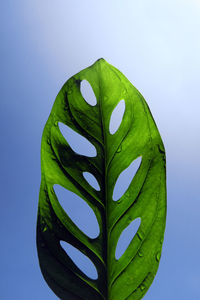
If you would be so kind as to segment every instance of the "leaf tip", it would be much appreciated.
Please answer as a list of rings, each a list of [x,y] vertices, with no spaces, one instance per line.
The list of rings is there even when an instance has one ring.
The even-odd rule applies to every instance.
[[[95,62],[106,62],[104,58],[100,58]]]
[[[95,65],[101,65],[99,66],[104,65],[109,63],[103,58],[99,58],[99,60],[98,58],[94,64]]]

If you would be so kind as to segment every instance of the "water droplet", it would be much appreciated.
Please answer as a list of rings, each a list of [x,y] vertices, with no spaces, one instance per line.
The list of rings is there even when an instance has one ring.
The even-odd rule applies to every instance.
[[[125,88],[122,93],[124,95],[126,95],[127,91]]]
[[[72,90],[71,89],[67,91],[68,96],[69,95],[72,94]]]
[[[47,142],[50,146],[51,142],[50,139],[47,139]]]
[[[48,229],[46,225],[43,229],[43,232],[48,231],[46,230]]]
[[[144,283],[143,285],[142,283],[140,287],[141,291],[144,291],[145,287]]]
[[[138,232],[137,235],[140,240],[144,240],[142,239],[144,238],[142,233],[140,232]]]
[[[143,257],[143,253],[139,251],[138,254],[138,255],[140,258]]]
[[[161,257],[161,252],[157,252],[156,257],[157,262],[159,262]]]
[[[130,215],[128,218],[128,223],[130,224],[133,220],[133,219]]]
[[[117,150],[117,153],[120,153],[122,150],[122,145],[120,145]]]
[[[165,154],[165,150],[163,144],[158,144],[158,148],[160,153],[163,154]]]

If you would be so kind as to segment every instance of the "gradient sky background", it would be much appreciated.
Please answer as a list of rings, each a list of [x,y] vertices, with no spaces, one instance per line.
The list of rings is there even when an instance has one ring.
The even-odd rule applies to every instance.
[[[0,299],[5,300],[17,299],[24,300],[57,299],[45,282],[39,269],[35,241],[35,232],[40,181],[40,146],[42,131],[58,92],[66,80],[101,57],[119,69],[137,88],[144,96],[151,110],[164,142],[167,154],[168,204],[167,224],[162,257],[157,275],[144,300],[167,300],[171,299],[190,300],[200,300],[199,284],[200,280],[200,242],[199,238],[200,226],[199,178],[200,174],[200,123],[199,119],[200,101],[200,0],[170,0],[166,1],[152,0],[103,0],[99,1],[39,0],[8,0],[0,2],[1,60],[1,98],[0,102],[1,154],[1,204],[0,217],[1,245],[0,252],[1,262]]]

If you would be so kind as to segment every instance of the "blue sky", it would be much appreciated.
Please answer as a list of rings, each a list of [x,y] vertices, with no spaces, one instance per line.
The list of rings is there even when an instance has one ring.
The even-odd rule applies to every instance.
[[[45,283],[39,269],[35,241],[35,234],[40,176],[40,144],[42,131],[57,93],[68,78],[102,57],[123,72],[126,76],[144,96],[149,105],[164,142],[167,156],[168,211],[166,232],[162,257],[157,275],[150,289],[143,299],[148,300],[190,299],[196,300],[200,298],[199,286],[200,278],[199,268],[200,264],[199,253],[200,248],[199,233],[200,226],[199,181],[200,160],[199,156],[200,140],[199,136],[200,128],[199,114],[200,108],[200,90],[199,86],[200,70],[200,0],[170,0],[166,1],[150,0],[135,1],[131,0],[89,1],[46,0],[14,1],[8,0],[0,2],[1,60],[1,98],[0,105],[1,119],[1,199],[0,224],[2,241],[0,251],[1,261],[1,296],[2,300],[19,299],[58,299]]]

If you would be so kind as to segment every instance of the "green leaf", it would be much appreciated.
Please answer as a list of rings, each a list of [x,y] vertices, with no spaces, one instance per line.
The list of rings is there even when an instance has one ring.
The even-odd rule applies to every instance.
[[[42,175],[39,202],[37,232],[37,246],[40,265],[44,277],[48,284],[58,297],[62,299],[110,300],[141,299],[150,287],[158,268],[163,240],[166,216],[166,194],[165,151],[161,138],[148,107],[143,97],[121,72],[109,64],[102,58],[90,67],[85,69],[68,80],[63,86],[56,99],[43,133],[41,149],[41,171]],[[92,239],[82,232],[70,218],[60,204],[54,190],[54,184],[58,184],[79,196],[93,209],[99,224],[100,232],[98,238]],[[78,154],[73,151],[59,129],[58,122],[65,124],[91,142],[97,152],[97,157],[89,157]],[[65,241],[85,254],[94,264],[98,272],[98,279],[94,280],[86,276],[74,263],[61,246],[60,241]],[[122,197],[117,201],[113,201],[113,191],[119,175],[138,157],[143,157],[139,169]],[[117,261],[115,254],[117,243],[121,234],[134,219],[141,218],[141,223],[137,232],[122,256]],[[117,131],[113,135],[108,131],[112,112],[121,100],[125,100],[125,110],[122,121]],[[98,101],[96,105],[89,105],[84,99],[80,90],[82,80],[88,80]],[[83,172],[93,173],[99,183],[100,191],[93,189],[83,176]]]

